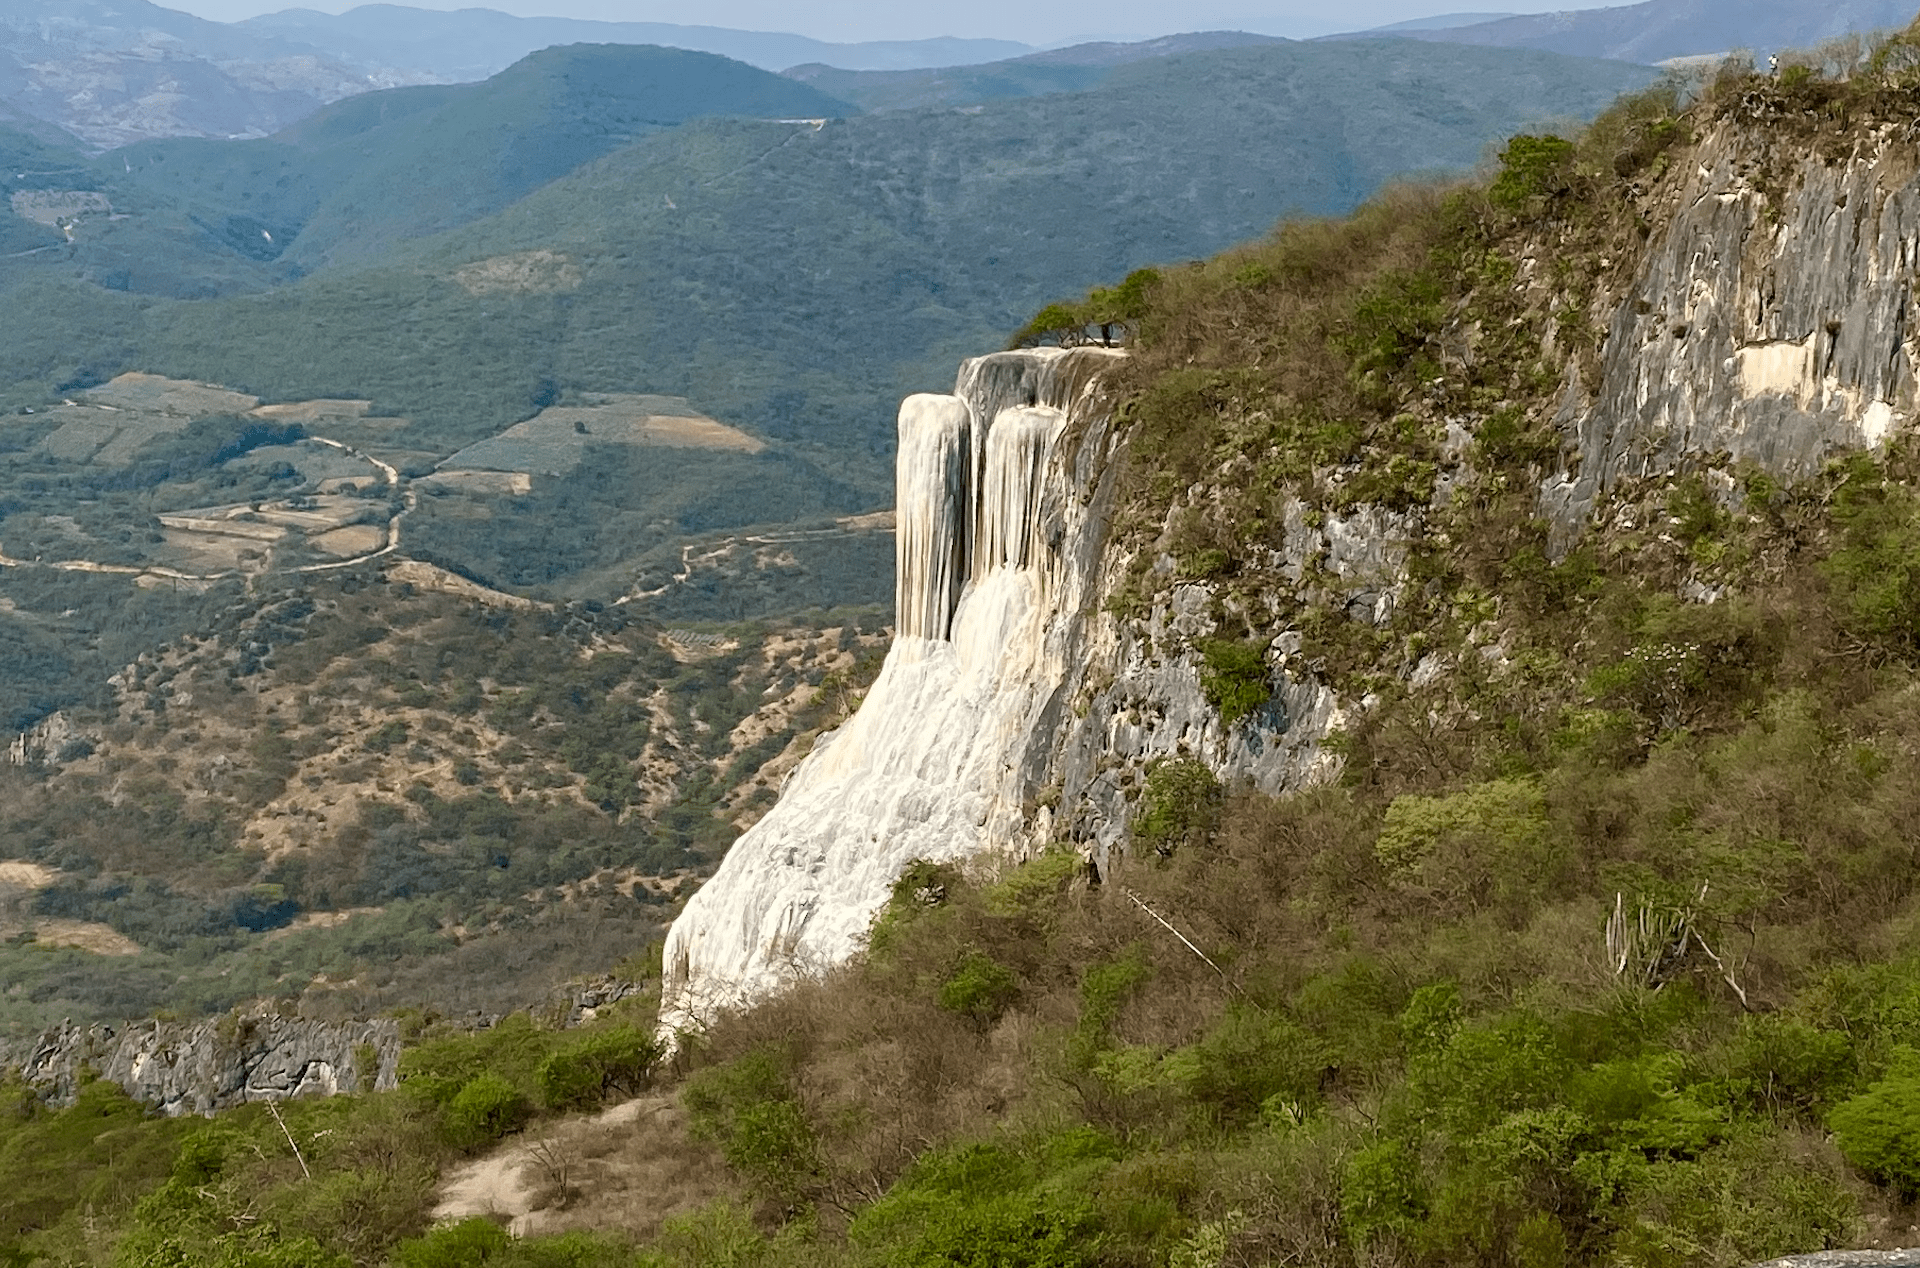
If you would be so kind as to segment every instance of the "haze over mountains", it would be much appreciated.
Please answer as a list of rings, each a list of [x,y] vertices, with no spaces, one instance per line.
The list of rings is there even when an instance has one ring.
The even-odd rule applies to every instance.
[[[676,24],[519,17],[479,7],[446,12],[383,4],[364,5],[337,15],[296,8],[231,23],[213,22],[142,0],[85,0],[62,6],[43,0],[0,0],[0,124],[30,131],[50,124],[97,150],[162,136],[257,137],[275,133],[332,101],[379,88],[482,80],[539,49],[570,43],[648,44],[721,54],[763,69],[785,72],[867,109],[953,105],[1093,87],[1115,65],[1169,53],[1272,41],[1277,36],[1235,32],[1175,35],[1133,44],[1098,43],[1041,51],[1012,40],[949,38],[836,44],[795,34]],[[1419,18],[1359,34],[1545,51],[1646,63],[1742,48],[1761,52],[1897,25],[1912,17],[1903,0],[1846,0],[1816,7],[1801,0],[1649,0],[1635,5],[1525,16],[1470,12]]]
[[[701,54],[585,45],[541,53],[480,86],[397,89],[340,103],[271,141],[153,141],[88,162],[22,154],[44,195],[67,192],[75,212],[65,227],[15,223],[0,278],[23,297],[0,322],[20,394],[139,369],[231,384],[270,398],[363,397],[412,422],[399,447],[441,455],[528,416],[559,392],[665,393],[784,446],[765,456],[711,459],[788,482],[800,454],[832,476],[806,507],[769,493],[743,499],[729,476],[694,511],[683,490],[651,510],[639,483],[612,498],[677,532],[876,505],[886,496],[892,398],[943,378],[959,350],[997,343],[1047,301],[1144,265],[1192,258],[1260,233],[1282,214],[1342,212],[1400,174],[1472,166],[1498,138],[1538,120],[1589,114],[1653,72],[1621,64],[1407,42],[1261,45],[1156,58],[1116,68],[1097,89],[968,106],[791,123],[849,113],[806,85]],[[523,584],[607,560],[584,544],[569,560],[497,526],[468,565],[505,584]],[[679,116],[722,115],[673,126],[669,102],[614,97],[612,84],[645,84],[681,68]],[[456,281],[465,269],[508,258],[531,261],[512,285],[478,288]],[[632,545],[617,516],[593,515],[581,532]]]
[[[1836,0],[1832,3],[1809,3],[1805,0],[1648,0],[1641,4],[1530,15],[1492,15],[1484,22],[1446,21],[1440,25],[1412,22],[1384,29],[1396,36],[1494,47],[1539,49],[1572,55],[1651,63],[1742,49],[1763,56],[1782,49],[1804,49],[1831,38],[1904,26],[1915,17],[1915,6],[1907,0]]]
[[[142,0],[88,0],[56,5],[43,0],[0,0],[0,124],[16,115],[56,126],[98,149],[158,136],[246,137],[268,135],[343,97],[384,87],[481,80],[542,47],[582,42],[662,45],[721,54],[771,71],[811,61],[864,70],[940,66],[1025,54],[1030,48],[1012,41],[947,39],[838,45],[799,36],[694,26],[520,18],[479,8],[445,13],[385,5],[364,6],[336,16],[296,9],[235,23],[213,22]]]

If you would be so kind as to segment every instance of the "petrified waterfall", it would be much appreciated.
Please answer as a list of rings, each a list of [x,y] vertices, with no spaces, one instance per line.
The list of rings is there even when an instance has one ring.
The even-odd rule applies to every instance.
[[[1053,740],[1064,686],[1078,651],[1079,616],[1093,591],[1104,528],[1075,495],[1104,451],[1105,419],[1095,416],[1093,380],[1116,353],[1043,349],[981,357],[964,363],[953,395],[913,395],[902,404],[898,419],[896,640],[857,715],[821,740],[790,778],[773,810],[737,841],[714,877],[692,899],[667,936],[662,1029],[696,1027],[717,1012],[761,997],[793,976],[838,962],[855,952],[902,869],[916,859],[947,861],[1022,846],[1037,767],[1033,754]],[[1070,454],[1062,442],[1071,434],[1082,441]]]

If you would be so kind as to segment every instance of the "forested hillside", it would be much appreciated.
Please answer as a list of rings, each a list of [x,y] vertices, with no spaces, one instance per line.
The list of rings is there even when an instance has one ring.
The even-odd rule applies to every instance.
[[[772,797],[770,782],[859,696],[883,633],[878,613],[811,614],[783,623],[665,630],[609,609],[514,602],[412,562],[384,578],[370,567],[201,596],[195,635],[133,656],[102,706],[68,711],[50,743],[37,739],[0,772],[8,872],[0,872],[1,1029],[13,1034],[62,1020],[118,1020],[162,1010],[193,1017],[261,997],[295,998],[310,1016],[359,1016],[402,1005],[500,1012],[539,997],[567,976],[612,967],[656,938],[662,917]]]
[[[101,195],[167,203],[173,211],[80,219],[73,246],[14,261],[9,400],[34,405],[50,390],[136,368],[226,384],[270,398],[371,397],[378,411],[412,418],[411,446],[445,451],[523,418],[564,391],[645,391],[684,396],[714,417],[775,439],[804,442],[884,502],[886,423],[899,393],[944,380],[958,354],[999,338],[1048,297],[1148,263],[1205,254],[1258,231],[1283,212],[1342,212],[1397,173],[1472,165],[1497,136],[1542,117],[1587,115],[1649,72],[1617,64],[1385,43],[1229,50],[1132,64],[1089,93],[1004,103],[973,113],[929,111],[824,123],[694,122],[643,139],[498,213],[352,269],[334,267],[255,297],[181,301],[181,279],[232,276],[243,291],[291,278],[294,261],[323,259],[349,231],[376,245],[402,220],[425,229],[488,206],[478,193],[427,213],[402,183],[378,175],[412,165],[448,111],[435,88],[359,97],[288,138],[233,151],[169,141],[140,170],[98,175]],[[184,262],[153,241],[154,224],[191,238],[185,223],[230,227],[237,246],[200,237]],[[469,182],[494,168],[456,147],[427,165],[429,181]],[[497,285],[462,282],[463,267],[531,253]],[[331,212],[300,182],[324,179],[360,191]],[[491,104],[532,64],[465,94]],[[296,177],[308,146],[317,175],[277,186],[282,161]],[[120,168],[147,151],[104,160]]]

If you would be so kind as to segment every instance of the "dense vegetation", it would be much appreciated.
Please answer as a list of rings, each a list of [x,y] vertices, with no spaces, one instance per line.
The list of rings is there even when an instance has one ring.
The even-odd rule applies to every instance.
[[[1341,212],[1407,169],[1473,164],[1491,140],[1540,117],[1588,114],[1647,73],[1629,66],[1393,43],[1226,50],[1136,63],[1087,94],[1009,102],[969,114],[931,110],[826,125],[698,121],[644,137],[507,209],[412,247],[386,251],[406,231],[462,224],[501,205],[492,192],[427,183],[490,179],[504,159],[461,148],[512,105],[521,131],[573,127],[564,90],[581,51],[557,50],[474,89],[412,89],[353,98],[280,139],[240,144],[165,141],[99,160],[85,181],[50,186],[104,190],[130,219],[82,221],[74,246],[0,263],[32,317],[5,327],[14,397],[33,405],[48,388],[138,367],[227,383],[273,397],[373,396],[379,409],[413,419],[415,448],[451,447],[523,417],[556,389],[665,391],[760,434],[819,443],[878,495],[893,406],[902,392],[946,382],[958,357],[990,345],[1047,297],[1162,259],[1212,252],[1259,231],[1285,211]],[[542,249],[560,254],[551,276],[474,295],[448,276],[472,262]],[[384,252],[292,282],[292,260],[314,269],[350,230]],[[458,130],[457,144],[421,163],[433,128]],[[595,122],[582,135],[604,146],[623,129]],[[791,118],[843,113],[818,107],[749,113]],[[274,288],[255,299],[190,297]],[[571,139],[552,153],[587,157]],[[421,167],[423,179],[381,175]]]
[[[237,1268],[344,1268],[384,1260],[396,1241],[423,1230],[438,1170],[558,1112],[591,1109],[646,1089],[660,1048],[627,1007],[572,1032],[548,1028],[519,1013],[489,1030],[469,1034],[413,1016],[398,1091],[291,1103],[281,1110],[255,1104],[208,1120],[155,1118],[106,1080],[84,1084],[71,1107],[49,1112],[16,1083],[0,1084],[6,1111],[0,1118],[0,1172],[9,1198],[0,1208],[0,1260],[11,1264],[82,1263],[127,1268],[215,1264]],[[462,1229],[399,1246],[397,1263],[474,1266],[506,1242],[496,1225],[476,1220]],[[531,1262],[556,1268],[576,1265],[608,1243],[574,1237],[544,1247]],[[546,1202],[564,1205],[574,1198],[568,1175],[582,1160],[555,1152],[545,1156]],[[717,1161],[692,1148],[684,1160],[716,1186]],[[103,1238],[100,1216],[112,1212],[114,1236]]]
[[[31,891],[0,891],[1,1025],[11,1032],[68,1018],[114,1020],[164,1009],[192,1016],[258,997],[299,998],[309,1014],[360,1015],[401,1004],[502,1011],[543,995],[555,981],[620,960],[656,937],[687,877],[705,872],[773,791],[754,782],[762,767],[840,716],[877,667],[878,613],[816,614],[815,622],[680,632],[694,650],[671,651],[658,626],[630,621],[621,608],[501,611],[352,574],[289,583],[202,607],[197,637],[135,658],[102,704],[70,714],[84,739],[39,765],[0,767],[0,833],[6,856],[53,870]],[[107,957],[35,935],[76,922],[126,942]]]

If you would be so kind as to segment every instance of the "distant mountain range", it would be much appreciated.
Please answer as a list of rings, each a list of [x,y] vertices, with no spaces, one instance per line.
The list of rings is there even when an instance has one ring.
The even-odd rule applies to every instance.
[[[518,17],[477,7],[448,12],[372,3],[335,15],[297,8],[232,23],[212,22],[144,0],[0,0],[0,124],[45,137],[48,125],[98,151],[163,136],[246,138],[275,134],[331,102],[382,88],[479,81],[544,48],[579,43],[665,46],[725,56],[765,70],[778,71],[865,110],[954,106],[1094,88],[1121,65],[1171,54],[1273,42],[1275,37],[1235,32],[1188,34],[1129,44],[1091,43],[1043,52],[1007,39],[940,39],[833,44],[798,35],[703,26]],[[1541,51],[1644,63],[1744,48],[1760,53],[1902,24],[1913,18],[1912,0],[1840,0],[1815,7],[1804,0],[1649,0],[1632,6],[1532,15],[1467,12],[1431,16],[1357,34]]]
[[[572,43],[652,44],[720,54],[764,69],[779,70],[805,63],[822,63],[853,70],[894,70],[960,65],[1009,58],[1031,52],[1031,47],[1010,40],[939,38],[921,40],[830,43],[792,34],[746,31],[707,26],[643,22],[611,22],[545,17],[526,18],[481,8],[440,11],[371,3],[335,16],[307,9],[291,9],[241,21],[237,29],[307,46],[355,66],[400,68],[450,81],[482,80],[538,49]]]
[[[1571,55],[1651,63],[1742,49],[1764,56],[1778,50],[1810,47],[1830,38],[1905,26],[1917,16],[1915,0],[1697,0],[1648,0],[1641,4],[1530,15],[1488,15],[1487,22],[1459,21],[1473,14],[1402,24],[1371,33],[1490,47],[1535,49]]]
[[[336,16],[294,9],[233,24],[213,22],[142,0],[0,0],[0,125],[51,125],[96,150],[164,136],[257,137],[277,132],[331,102],[379,88],[482,80],[537,50],[568,43],[651,44],[719,54],[771,71],[807,62],[874,70],[954,65],[1027,54],[1031,47],[1011,41],[946,39],[838,45],[793,35],[650,23],[612,23],[512,16],[484,9],[437,12],[387,5],[364,6]]]
[[[1136,43],[1086,43],[983,64],[929,69],[860,71],[814,63],[790,68],[784,73],[867,110],[909,109],[933,106],[957,107],[1051,93],[1085,91],[1101,83],[1118,67],[1165,56],[1287,42],[1274,37],[1240,32],[1205,32],[1170,36]]]
[[[0,238],[0,345],[8,348],[0,405],[36,408],[50,396],[133,369],[232,385],[274,400],[361,397],[395,420],[382,443],[420,469],[580,392],[671,395],[766,442],[760,454],[613,456],[501,503],[450,492],[423,505],[411,542],[499,586],[584,587],[636,552],[694,534],[873,508],[890,485],[893,406],[904,392],[942,387],[961,353],[998,343],[1042,305],[1143,266],[1197,258],[1266,231],[1282,215],[1344,212],[1399,175],[1470,168],[1513,130],[1591,114],[1654,73],[1628,64],[1404,41],[1252,43],[1115,64],[1087,91],[863,115],[811,86],[710,55],[643,47],[577,45],[542,51],[480,85],[395,88],[333,104],[272,139],[232,142],[188,138],[148,141],[91,159],[0,131],[0,154],[20,199]]]

